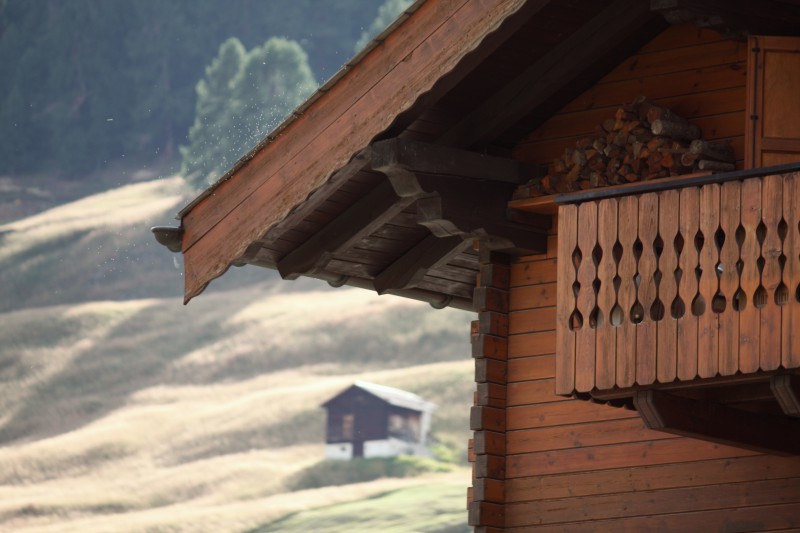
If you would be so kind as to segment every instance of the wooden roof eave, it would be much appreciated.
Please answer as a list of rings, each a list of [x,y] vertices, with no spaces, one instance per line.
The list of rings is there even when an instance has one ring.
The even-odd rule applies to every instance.
[[[182,211],[181,218],[184,230],[182,248],[185,259],[185,302],[202,292],[211,280],[221,275],[258,239],[329,179],[335,170],[345,165],[355,153],[364,148],[400,114],[454,68],[506,19],[525,4],[525,0],[501,0],[489,7],[473,2],[429,1],[416,5],[407,22],[386,35],[384,40],[323,91],[318,91],[312,100],[254,150],[213,187]]]

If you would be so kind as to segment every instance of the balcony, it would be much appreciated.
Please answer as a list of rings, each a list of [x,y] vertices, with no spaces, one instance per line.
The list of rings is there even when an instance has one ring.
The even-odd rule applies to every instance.
[[[670,426],[664,419],[670,410],[713,410],[709,417],[725,419],[717,407],[726,409],[731,425],[743,414],[747,424],[778,420],[782,431],[797,432],[799,421],[786,418],[800,416],[800,387],[796,373],[800,366],[800,173],[797,165],[772,168],[769,174],[747,171],[660,183],[641,183],[637,186],[559,196],[556,393],[635,406],[650,427]],[[770,446],[748,443],[744,447],[775,452]],[[709,439],[729,443],[737,441],[726,437]],[[778,453],[798,453],[798,446]],[[774,172],[785,167],[794,170],[787,173]],[[751,413],[764,414],[756,420]],[[672,431],[694,435],[693,431]]]

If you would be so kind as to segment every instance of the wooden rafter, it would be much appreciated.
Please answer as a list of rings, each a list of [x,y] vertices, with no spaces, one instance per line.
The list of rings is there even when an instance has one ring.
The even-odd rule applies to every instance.
[[[649,390],[635,393],[633,397],[634,405],[648,428],[665,432],[778,455],[800,455],[800,422],[782,417],[749,412],[708,401],[690,399],[663,392]]]
[[[800,417],[800,377],[792,374],[774,375],[770,381],[770,387],[783,411],[787,416],[796,417]]]
[[[761,0],[756,3],[746,0],[651,0],[651,9],[661,14],[671,24],[694,23],[700,26],[715,27],[724,31],[755,34],[792,35],[800,34],[800,10],[797,5],[773,0]]]
[[[389,181],[381,183],[360,200],[352,205],[330,223],[277,263],[277,268],[283,279],[294,279],[300,275],[308,273],[325,264],[334,253],[345,250],[398,214],[414,201],[414,197],[398,197]]]
[[[648,4],[639,0],[617,0],[608,7],[551,50],[472,112],[439,139],[438,143],[451,146],[470,147],[490,141],[509,129],[533,110],[567,87],[586,70],[586,66],[598,62],[636,32],[641,32],[643,27],[655,17]]]
[[[440,238],[430,235],[381,272],[374,280],[375,289],[381,295],[391,290],[406,289],[416,287],[429,271],[445,264],[456,255],[471,245],[472,240],[459,237]]]

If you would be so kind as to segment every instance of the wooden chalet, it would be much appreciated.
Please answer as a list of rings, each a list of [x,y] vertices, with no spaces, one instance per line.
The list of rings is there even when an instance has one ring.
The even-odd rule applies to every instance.
[[[344,460],[355,458],[388,457],[402,455],[430,455],[427,447],[431,418],[435,405],[412,393],[391,387],[362,381],[357,382],[322,405],[327,411],[326,440],[325,456],[329,459]]]
[[[800,531],[800,74],[800,3],[796,0],[429,0],[418,2],[219,181],[181,212],[181,228],[159,234],[184,253],[187,303],[232,265],[249,264],[277,269],[288,280],[302,275],[477,312],[472,331],[476,392],[471,418],[474,479],[468,493],[470,523],[479,531]]]

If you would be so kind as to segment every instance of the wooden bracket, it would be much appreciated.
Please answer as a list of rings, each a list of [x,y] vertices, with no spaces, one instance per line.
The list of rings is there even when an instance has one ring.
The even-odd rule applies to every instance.
[[[327,263],[334,253],[348,248],[375,230],[409,206],[417,198],[412,195],[399,198],[391,183],[382,182],[364,197],[352,205],[330,223],[276,263],[277,268],[283,279],[295,279],[301,275],[311,272]]]
[[[690,399],[659,391],[648,390],[636,392],[633,397],[634,405],[648,428],[665,432],[777,455],[800,455],[800,421],[793,420],[778,416],[750,412],[707,401]]]
[[[800,377],[793,374],[782,374],[773,376],[770,380],[770,387],[781,408],[786,415],[792,417],[800,417]]]
[[[443,238],[430,235],[402,256],[376,276],[374,281],[377,292],[383,294],[392,289],[406,289],[416,287],[429,271],[445,264],[472,244],[472,240],[462,238],[458,236]]]

